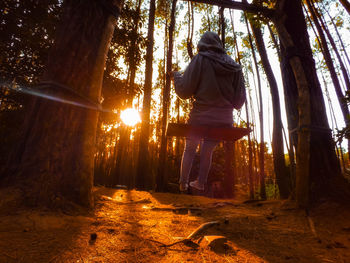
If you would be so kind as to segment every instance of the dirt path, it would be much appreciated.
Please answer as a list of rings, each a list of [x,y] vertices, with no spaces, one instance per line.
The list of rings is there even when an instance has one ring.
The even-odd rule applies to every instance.
[[[196,196],[155,193],[98,188],[96,192],[97,200],[95,212],[82,216],[76,216],[42,211],[20,210],[3,210],[0,214],[0,262],[205,262],[346,262],[350,262],[350,209],[336,204],[325,203],[312,212],[308,218],[303,211],[294,209],[292,204],[279,201],[270,201],[245,204],[240,201],[210,199]],[[192,248],[181,243],[170,247],[162,247],[161,243],[171,244],[186,236],[203,223],[216,220],[220,221],[220,225],[207,230],[206,235],[220,235],[228,237],[227,244],[219,251],[212,251],[206,247]]]

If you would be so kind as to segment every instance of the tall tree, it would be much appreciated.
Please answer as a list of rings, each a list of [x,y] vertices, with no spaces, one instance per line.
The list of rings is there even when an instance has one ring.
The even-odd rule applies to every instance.
[[[148,151],[150,128],[150,112],[151,104],[152,84],[153,62],[153,57],[154,37],[153,30],[154,32],[155,12],[155,0],[151,0],[150,3],[149,14],[147,39],[146,58],[145,81],[144,86],[144,92],[142,114],[142,122],[140,136],[139,147],[138,164],[137,171],[136,186],[140,189],[146,189],[151,187],[151,183],[152,179],[150,175],[149,151]]]
[[[282,44],[286,50],[286,56],[293,70],[298,89],[299,99],[298,98],[299,120],[297,157],[296,178],[296,195],[299,206],[307,207],[311,201],[315,201],[326,195],[335,195],[340,192],[347,195],[348,189],[338,182],[344,181],[340,174],[340,167],[334,149],[334,145],[328,123],[326,113],[325,106],[321,89],[318,79],[310,45],[304,16],[302,10],[302,6],[301,1],[289,1],[279,0],[276,7],[277,13],[274,20]]]
[[[188,2],[188,26],[187,39],[186,43],[188,55],[192,60],[193,57],[193,42],[194,24],[194,7],[192,2]]]
[[[163,101],[162,116],[161,127],[162,131],[161,142],[161,146],[159,156],[159,163],[156,183],[157,185],[157,191],[162,191],[166,190],[167,181],[166,166],[165,166],[167,146],[166,139],[166,131],[168,119],[169,110],[170,94],[171,81],[170,76],[172,69],[173,42],[173,36],[175,28],[176,8],[177,0],[172,0],[171,14],[170,18],[168,48],[167,54],[166,69],[166,80],[164,89],[163,94]]]
[[[272,99],[273,115],[273,128],[272,149],[273,153],[274,169],[279,190],[281,198],[288,198],[289,195],[288,178],[289,177],[285,162],[283,142],[282,125],[280,102],[277,82],[274,75],[273,71],[268,58],[262,34],[261,29],[255,21],[250,20],[250,22],[255,40],[257,47],[266,76],[270,87],[270,91]]]
[[[46,1],[0,1],[0,18],[1,16],[0,31],[1,38],[0,45],[0,77],[1,85],[13,81],[18,84],[32,87],[38,83],[40,76],[42,76],[49,50],[52,44],[59,15],[61,12],[61,4],[56,0],[50,0]],[[0,88],[0,171],[5,166],[9,156],[8,152],[18,140],[22,132],[21,125],[24,120],[25,112],[30,103],[30,97],[17,92],[12,92],[7,89]]]
[[[26,122],[22,142],[19,146],[13,159],[13,164],[18,166],[12,180],[19,180],[26,191],[27,201],[36,205],[42,204],[54,206],[63,201],[72,202],[89,207],[93,206],[92,190],[95,138],[98,112],[91,110],[85,109],[37,98],[34,102]],[[57,31],[54,45],[50,52],[45,74],[42,79],[48,85],[41,91],[45,94],[68,99],[73,99],[84,104],[93,105],[99,101],[105,61],[109,45],[115,25],[115,18],[110,15],[112,10],[116,16],[120,9],[121,1],[110,1],[98,2],[90,0],[66,0],[63,6],[64,10]]]
[[[321,40],[322,50],[328,70],[329,70],[334,87],[340,106],[343,116],[344,122],[348,125],[350,124],[349,113],[349,109],[345,100],[345,99],[337,73],[335,69],[331,55],[328,46],[327,40],[321,25],[318,19],[315,8],[310,0],[306,0],[307,5],[313,21],[317,29],[320,40]],[[348,140],[348,150],[350,150],[350,140]]]
[[[259,156],[260,178],[260,195],[262,199],[266,199],[265,175],[265,167],[264,156],[265,152],[264,131],[264,125],[263,120],[264,122],[263,113],[263,108],[262,91],[261,82],[258,64],[256,56],[255,49],[249,28],[247,16],[245,14],[245,20],[247,27],[249,43],[250,43],[252,53],[256,71],[257,75],[258,84],[259,104],[259,111],[260,133],[260,149]]]

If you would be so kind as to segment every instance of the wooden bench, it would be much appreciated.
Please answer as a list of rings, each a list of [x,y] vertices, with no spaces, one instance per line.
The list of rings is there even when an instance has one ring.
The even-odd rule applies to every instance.
[[[250,133],[250,129],[233,127],[231,128],[214,127],[206,126],[197,126],[186,124],[173,123],[169,123],[167,129],[166,135],[169,137],[175,136],[176,137],[187,137],[191,136],[208,139],[212,139],[224,141],[236,141]]]

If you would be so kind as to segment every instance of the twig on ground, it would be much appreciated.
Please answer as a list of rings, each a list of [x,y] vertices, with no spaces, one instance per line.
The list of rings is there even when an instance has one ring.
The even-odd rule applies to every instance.
[[[219,221],[211,221],[213,222],[208,222],[201,225],[188,236],[187,237],[183,239],[170,244],[166,244],[162,242],[156,240],[150,239],[144,239],[161,245],[161,247],[169,248],[173,246],[181,243],[185,245],[194,249],[198,248],[199,245],[196,243],[192,241],[202,236],[205,231],[209,228],[214,226],[219,225]]]
[[[181,240],[170,244],[166,244],[162,242],[155,240],[149,239],[145,239],[145,240],[153,242],[161,245],[161,247],[165,247],[168,248],[173,246],[177,244],[189,242],[187,241],[191,241],[190,240],[186,238]]]
[[[208,228],[221,224],[220,223],[219,221],[211,221],[213,222],[208,222],[201,225],[188,236],[187,235],[187,239],[196,239],[202,235],[204,231],[205,232]]]

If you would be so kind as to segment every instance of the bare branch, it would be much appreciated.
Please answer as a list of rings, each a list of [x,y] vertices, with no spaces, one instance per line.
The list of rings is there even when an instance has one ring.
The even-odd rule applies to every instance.
[[[253,4],[251,4],[240,2],[228,0],[181,0],[184,1],[188,1],[192,2],[203,3],[211,5],[214,5],[226,8],[240,10],[252,13],[259,14],[260,14],[266,17],[271,18],[274,16],[275,10]]]

